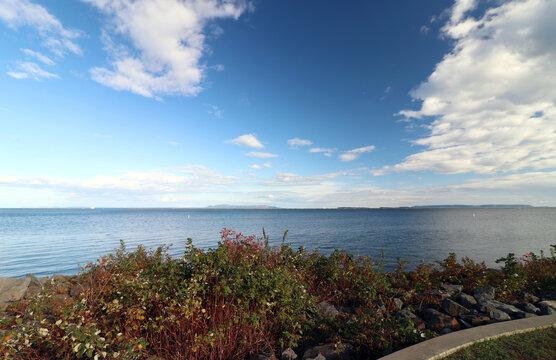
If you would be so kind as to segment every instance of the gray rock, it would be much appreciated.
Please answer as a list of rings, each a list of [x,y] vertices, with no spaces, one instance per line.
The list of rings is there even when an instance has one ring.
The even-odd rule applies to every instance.
[[[71,288],[70,292],[70,296],[74,298],[76,298],[80,295],[85,291],[85,287],[84,286],[80,284],[77,284]]]
[[[495,309],[502,311],[513,317],[522,316],[523,311],[519,309],[512,305],[507,304],[494,300],[484,300],[478,303],[481,312],[489,312]]]
[[[448,284],[444,285],[441,285],[440,288],[451,296],[457,295],[463,291],[463,285],[453,285]]]
[[[515,306],[522,310],[528,313],[535,314],[539,314],[541,310],[537,307],[530,303],[519,303]]]
[[[462,320],[472,325],[473,326],[479,326],[485,324],[486,324],[491,321],[490,317],[484,314],[471,314],[469,315],[464,315],[460,317],[460,320]]]
[[[441,330],[439,334],[442,335],[448,334],[453,332],[453,330],[449,328],[445,328]]]
[[[441,307],[443,311],[450,315],[455,317],[456,316],[464,315],[469,313],[469,310],[465,307],[450,299],[445,299],[442,303]]]
[[[423,312],[423,319],[427,320],[426,327],[429,329],[436,331],[440,331],[444,328],[450,328],[455,330],[459,330],[459,324],[456,319],[452,317],[442,313],[436,310],[429,308]]]
[[[353,352],[353,346],[350,344],[346,344],[344,343],[337,347],[333,344],[327,344],[313,347],[304,352],[303,360],[315,359],[334,360],[349,359]],[[322,358],[318,358],[320,354]]]
[[[421,330],[425,330],[426,326],[425,322],[415,314],[408,310],[404,309],[397,312],[395,316],[397,320],[403,319],[407,319],[411,320],[417,329]]]
[[[538,315],[531,313],[525,312],[521,312],[514,315],[512,316],[516,319],[521,319],[526,318],[535,317]]]
[[[446,293],[444,291],[433,289],[434,290],[430,290],[427,294],[430,296],[440,300],[441,301],[442,301],[450,296]]]
[[[520,293],[521,299],[522,297],[525,302],[533,303],[536,303],[540,301],[540,299],[536,296],[528,292],[524,292]]]
[[[487,285],[488,286],[481,287],[474,289],[473,294],[477,302],[481,302],[483,300],[493,300],[495,295],[495,290],[493,286]]]
[[[494,309],[489,312],[489,316],[492,320],[499,321],[504,321],[511,320],[510,316],[506,313],[502,311],[497,309]]]
[[[249,357],[249,360],[277,360],[277,359],[271,347],[267,345],[265,345],[263,349],[262,349],[260,353],[254,354]]]
[[[0,310],[4,310],[9,304],[13,302],[18,301],[24,298],[31,285],[33,292],[38,283],[40,287],[40,282],[33,274],[29,274],[24,278],[20,278],[16,279],[12,278],[0,278]]]
[[[297,359],[298,356],[297,355],[292,348],[288,348],[284,350],[281,355],[281,360],[292,360]]]
[[[459,293],[455,298],[456,301],[465,307],[469,309],[473,309],[477,303],[477,302],[473,296],[463,293]]]
[[[396,311],[402,309],[404,304],[402,300],[398,298],[393,298],[392,301],[393,306]]]
[[[545,307],[549,307],[555,310],[556,310],[556,301],[550,300],[543,300],[545,301],[541,301],[536,305],[541,308]]]
[[[317,304],[317,310],[321,315],[334,318],[338,316],[339,312],[334,306],[326,301],[324,301]]]
[[[472,325],[466,321],[460,318],[459,318],[457,319],[459,323],[461,328],[466,329],[471,328],[474,326]]]

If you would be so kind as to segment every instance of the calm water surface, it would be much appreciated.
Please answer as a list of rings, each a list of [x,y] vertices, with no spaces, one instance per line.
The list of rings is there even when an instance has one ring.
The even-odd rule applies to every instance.
[[[318,248],[326,255],[336,248],[345,249],[352,253],[379,258],[382,249],[386,251],[387,269],[393,269],[397,256],[409,260],[414,267],[422,259],[429,262],[443,259],[451,252],[478,260],[485,260],[488,266],[495,266],[494,260],[512,252],[518,255],[531,251],[548,250],[551,244],[556,244],[556,208],[516,208],[512,209],[393,209],[367,210],[230,210],[202,209],[196,210],[124,209],[68,210],[0,210],[0,276],[20,277],[29,272],[42,277],[56,273],[75,274],[83,266],[119,246],[119,240],[123,239],[130,249],[141,243],[147,247],[173,244],[170,252],[174,256],[181,256],[186,238],[191,237],[198,248],[216,247],[221,228],[232,228],[247,234],[261,234],[262,226],[270,234],[272,244],[280,244],[285,229],[289,230],[287,240],[296,250],[300,245],[310,249]]]

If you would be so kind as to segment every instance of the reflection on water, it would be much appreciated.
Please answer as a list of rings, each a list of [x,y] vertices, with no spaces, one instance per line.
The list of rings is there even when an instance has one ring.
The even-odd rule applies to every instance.
[[[159,210],[101,209],[89,210],[0,210],[0,276],[20,277],[28,273],[44,276],[56,273],[72,274],[78,272],[78,265],[85,265],[119,246],[119,240],[123,239],[130,249],[141,243],[147,247],[173,244],[170,252],[174,256],[180,256],[187,237],[191,237],[198,248],[214,247],[219,239],[219,231],[226,227],[247,233],[260,233],[263,227],[271,236],[271,244],[280,244],[284,230],[289,229],[287,240],[295,248],[303,246],[309,249],[319,248],[322,253],[329,253],[335,248],[345,249],[354,254],[380,257],[381,249],[385,250],[389,269],[395,266],[397,256],[409,260],[414,266],[422,259],[428,262],[445,258],[449,252],[456,252],[458,257],[467,256],[476,260],[485,260],[489,266],[495,266],[494,260],[511,252],[520,255],[530,251],[548,250],[551,244],[556,244],[556,208],[517,208],[513,209],[407,209],[353,210],[231,210],[201,209]]]

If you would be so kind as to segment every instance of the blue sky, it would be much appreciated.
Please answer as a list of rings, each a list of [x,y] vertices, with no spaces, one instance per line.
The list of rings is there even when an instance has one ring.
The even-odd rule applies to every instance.
[[[283,207],[406,206],[429,204],[528,204],[556,207],[556,27],[551,16],[556,12],[555,0],[513,0],[334,1],[104,0],[60,1],[0,0],[0,207],[94,206],[99,207],[201,207],[213,204],[265,204]]]

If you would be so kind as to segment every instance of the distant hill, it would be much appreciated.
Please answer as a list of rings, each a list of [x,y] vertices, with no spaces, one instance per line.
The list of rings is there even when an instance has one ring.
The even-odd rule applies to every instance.
[[[278,209],[278,207],[267,205],[236,205],[224,204],[221,204],[217,205],[211,205],[206,208],[215,209]]]
[[[529,208],[534,207],[530,205],[518,204],[486,204],[484,205],[432,205],[416,206],[411,207],[413,208]]]

